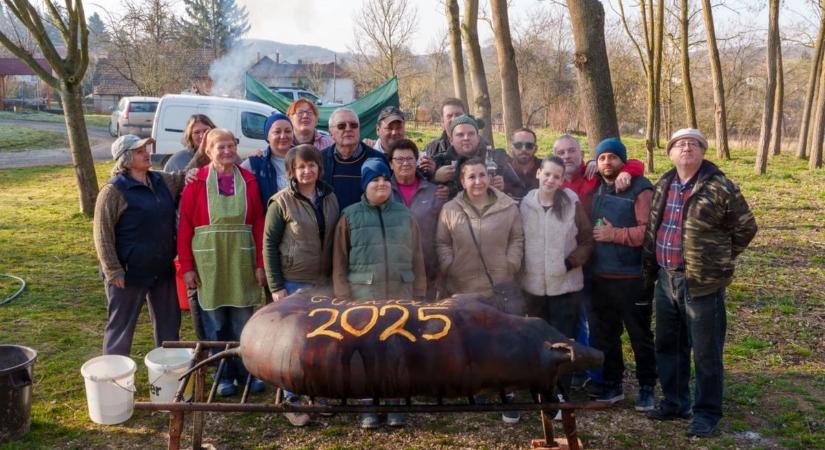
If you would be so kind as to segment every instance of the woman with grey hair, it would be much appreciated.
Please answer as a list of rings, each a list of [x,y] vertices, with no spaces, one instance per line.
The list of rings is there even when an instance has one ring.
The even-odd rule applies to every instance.
[[[154,330],[155,344],[159,346],[165,340],[179,340],[180,314],[176,293],[173,261],[176,254],[176,200],[185,183],[184,171],[172,174],[150,170],[153,138],[141,139],[134,135],[124,135],[113,143],[111,149],[114,165],[111,178],[97,196],[93,228],[94,241],[102,274],[105,279],[105,289],[108,302],[108,317],[104,333],[103,353],[129,356],[135,328],[143,303],[148,302]]]

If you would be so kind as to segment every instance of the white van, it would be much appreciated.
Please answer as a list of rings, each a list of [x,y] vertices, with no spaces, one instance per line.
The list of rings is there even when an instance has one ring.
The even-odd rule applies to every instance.
[[[156,140],[155,153],[152,157],[153,163],[163,165],[172,154],[183,148],[181,141],[187,121],[194,114],[205,114],[220,128],[226,128],[233,132],[238,141],[238,152],[243,159],[256,151],[261,150],[267,145],[264,134],[263,127],[268,116],[277,109],[261,103],[231,98],[189,95],[164,95],[160,101],[155,114],[151,136]]]

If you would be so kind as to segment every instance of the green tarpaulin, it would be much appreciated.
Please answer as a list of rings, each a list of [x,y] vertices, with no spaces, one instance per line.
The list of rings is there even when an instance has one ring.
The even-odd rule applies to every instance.
[[[320,115],[317,126],[318,129],[327,131],[329,118],[333,111],[343,106],[355,111],[359,117],[361,128],[360,133],[362,138],[377,138],[375,130],[380,112],[383,108],[390,105],[399,106],[397,78],[393,77],[365,95],[346,105],[319,107]],[[257,101],[274,107],[280,111],[285,112],[290,104],[291,100],[284,96],[274,93],[266,86],[247,74],[245,78],[245,84],[246,98],[253,101]]]

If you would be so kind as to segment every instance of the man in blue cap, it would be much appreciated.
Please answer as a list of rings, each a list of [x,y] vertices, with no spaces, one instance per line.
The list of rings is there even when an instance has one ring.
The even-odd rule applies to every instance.
[[[624,365],[620,338],[624,327],[628,332],[636,363],[636,376],[640,387],[635,406],[637,411],[648,411],[654,408],[654,389],[657,378],[651,321],[652,313],[652,292],[646,288],[642,275],[642,248],[653,192],[652,182],[642,176],[632,178],[629,188],[621,192],[616,191],[615,181],[627,160],[627,149],[618,138],[608,138],[599,143],[595,150],[599,172],[599,184],[594,192],[591,207],[591,217],[593,221],[595,246],[592,263],[593,274],[592,291],[591,345],[604,352],[603,379],[593,392],[598,401],[613,403],[624,399],[623,380]]]

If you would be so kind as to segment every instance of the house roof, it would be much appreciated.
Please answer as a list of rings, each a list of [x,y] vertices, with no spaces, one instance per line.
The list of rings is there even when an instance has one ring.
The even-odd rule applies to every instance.
[[[340,65],[336,65],[332,62],[324,64],[314,63],[302,63],[296,64],[285,62],[277,62],[267,56],[264,56],[248,70],[249,74],[256,78],[273,77],[295,78],[315,75],[320,68],[320,78],[332,78],[334,73],[338,77],[346,77],[345,72]]]
[[[0,76],[9,75],[36,75],[26,63],[14,56],[8,56],[4,54],[0,56]],[[36,58],[35,61],[44,69],[51,74],[51,68],[47,60],[43,58]]]
[[[92,80],[94,95],[107,95],[130,96],[138,94],[137,88],[129,81],[122,76],[109,62],[108,58],[103,58],[98,61]],[[187,67],[191,70],[192,76],[192,81],[209,79],[208,71],[212,60],[212,52],[208,49],[182,49],[181,54],[174,58],[187,61]]]

